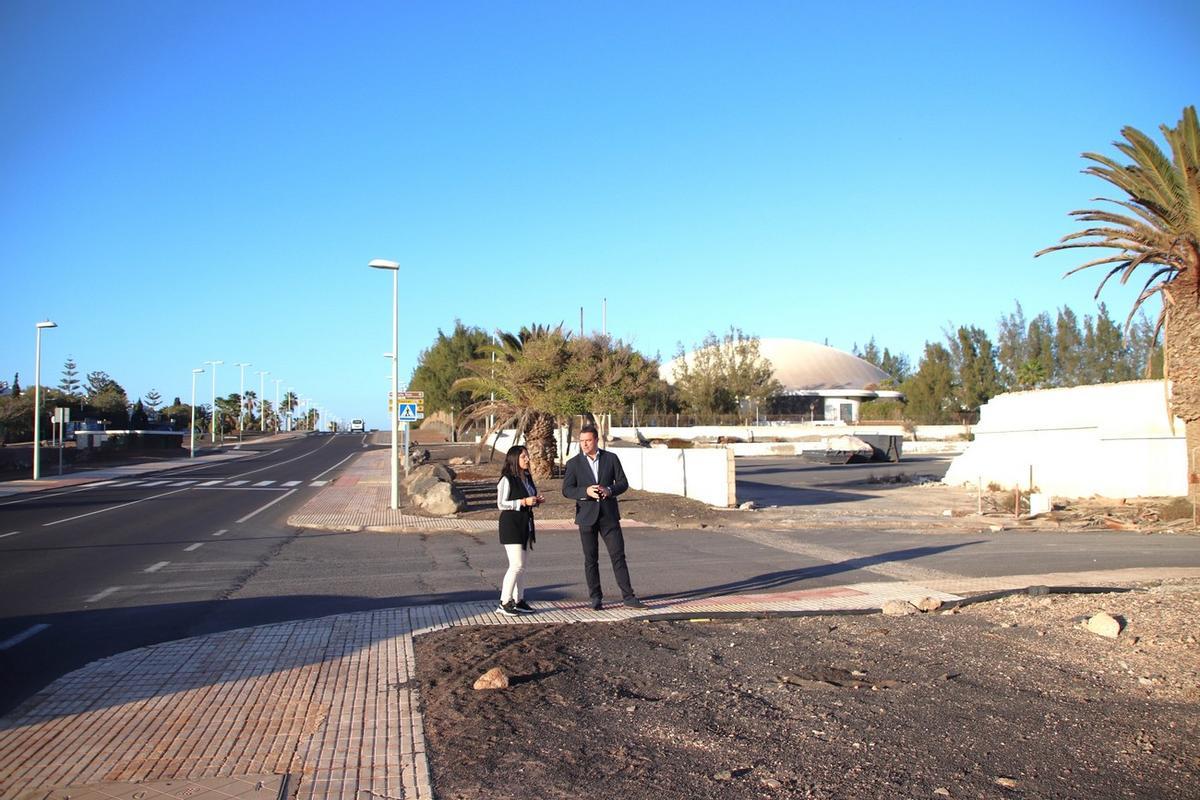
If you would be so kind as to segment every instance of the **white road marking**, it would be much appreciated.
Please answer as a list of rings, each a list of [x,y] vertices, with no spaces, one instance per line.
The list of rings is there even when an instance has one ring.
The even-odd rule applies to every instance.
[[[210,480],[198,484],[198,488],[201,487],[207,487],[216,485],[221,483],[221,480]]]
[[[250,482],[247,480],[236,480],[232,481],[226,482],[226,486],[233,487],[245,484]]]
[[[314,477],[314,480],[321,478],[324,475],[336,468],[350,459],[356,456],[356,454],[351,454],[326,470]]]
[[[336,441],[338,439],[331,436],[320,445],[307,453],[290,459],[243,473],[236,477],[242,477],[250,475],[270,469],[274,469],[278,467],[309,456],[313,454]],[[281,448],[270,452],[279,452]]]
[[[194,551],[200,548],[205,543],[199,542],[190,545],[184,548],[184,552],[189,552]]]
[[[173,487],[185,486],[193,484],[197,482],[196,480],[193,479],[189,480],[185,480],[175,482],[168,484]]]
[[[144,488],[154,487],[167,484],[169,482],[164,480],[157,481],[153,481],[142,484]]]
[[[269,486],[275,482],[275,480],[263,480],[265,481],[260,481],[253,484],[254,487],[264,487]]]
[[[36,624],[0,643],[0,651],[4,651],[16,645],[49,628],[50,624]]]
[[[299,489],[292,489],[279,497],[273,500],[256,510],[237,520],[236,523],[242,523],[256,515],[262,511],[286,498],[297,491]]]
[[[309,486],[313,488],[318,488],[324,486],[331,482],[327,480],[316,480],[311,482],[310,482]]]
[[[194,489],[210,491],[224,490],[247,491],[263,491],[274,492],[285,491],[280,487],[237,486],[213,486],[211,487],[190,487]]]
[[[171,563],[168,561],[162,561],[150,566],[143,571],[146,573],[151,573],[156,572]]]
[[[112,484],[113,488],[126,487],[140,484],[142,480],[131,480],[129,481],[120,482]]]
[[[64,491],[47,491],[35,492],[21,498],[4,502],[0,502],[0,506],[4,506],[32,501],[33,500],[42,500],[85,491],[94,488],[101,486],[108,486],[114,484],[114,481],[107,481],[99,483],[86,485],[63,490]]]
[[[54,521],[43,524],[43,528],[75,520],[140,503],[149,500],[161,498],[188,490],[184,488],[166,492],[117,505]]]
[[[84,600],[85,605],[97,602],[119,591],[122,587],[109,587],[94,595]]]
[[[228,530],[226,529],[222,529],[217,531],[212,534],[214,536],[220,536],[228,532]]]
[[[6,538],[15,535],[16,535],[21,531],[12,531],[7,533],[0,535],[0,538]]]
[[[286,488],[290,488],[299,485],[303,481],[294,480],[290,481],[282,482],[281,487]]]

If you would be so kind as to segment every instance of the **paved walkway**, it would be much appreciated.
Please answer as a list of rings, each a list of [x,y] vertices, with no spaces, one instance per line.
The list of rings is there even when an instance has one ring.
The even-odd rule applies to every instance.
[[[932,571],[903,579],[788,592],[743,594],[696,599],[656,599],[643,611],[618,606],[598,612],[579,602],[536,602],[536,615],[511,618],[497,614],[491,602],[402,607],[268,625],[154,645],[100,660],[61,678],[0,720],[0,800],[98,800],[102,798],[271,798],[282,795],[304,798],[432,798],[419,698],[414,683],[414,636],[450,626],[606,622],[651,617],[705,617],[722,613],[831,612],[879,609],[886,600],[935,597],[948,602],[987,592],[1032,586],[1124,586],[1135,582],[1175,577],[1200,578],[1200,568],[1063,573],[972,579]],[[389,525],[408,524],[377,510],[378,490],[364,457],[331,486],[299,514],[343,515],[345,524],[382,519]]]

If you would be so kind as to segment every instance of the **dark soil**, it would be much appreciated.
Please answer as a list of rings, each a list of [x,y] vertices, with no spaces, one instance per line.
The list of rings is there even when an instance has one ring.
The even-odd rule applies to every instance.
[[[1200,798],[1200,709],[1194,696],[1160,695],[1117,670],[1092,669],[1079,655],[1097,647],[1096,663],[1124,657],[1137,636],[1119,644],[1080,630],[1077,621],[1058,620],[1050,632],[970,613],[891,618],[880,615],[775,619],[484,626],[453,628],[416,637],[416,661],[435,796],[439,798],[886,798]],[[513,684],[506,690],[474,691],[473,680],[493,665],[505,669]],[[1176,645],[1194,653],[1194,638]]]

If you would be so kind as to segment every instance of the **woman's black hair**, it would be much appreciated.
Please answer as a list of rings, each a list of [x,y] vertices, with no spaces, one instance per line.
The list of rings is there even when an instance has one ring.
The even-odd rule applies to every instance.
[[[525,471],[520,468],[519,463],[519,458],[522,453],[527,451],[526,447],[522,445],[514,445],[508,449],[501,474],[502,477],[507,477],[517,480],[521,480]]]

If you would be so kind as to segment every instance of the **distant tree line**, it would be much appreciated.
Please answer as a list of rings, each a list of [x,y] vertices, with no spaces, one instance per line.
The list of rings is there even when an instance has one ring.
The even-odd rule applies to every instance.
[[[1156,342],[1154,326],[1142,313],[1131,322],[1127,337],[1112,319],[1104,303],[1100,303],[1096,314],[1080,317],[1067,306],[1058,309],[1055,318],[1045,311],[1028,320],[1018,301],[1013,312],[998,319],[995,343],[981,327],[963,326],[943,331],[944,341],[927,342],[916,369],[910,373],[905,356],[892,356],[886,348],[881,353],[873,337],[861,351],[856,345],[853,352],[889,374],[881,388],[895,388],[906,394],[906,403],[881,399],[864,403],[860,413],[863,418],[904,420],[925,424],[944,424],[972,419],[984,403],[1002,392],[1065,387],[1162,376],[1162,349]]]

